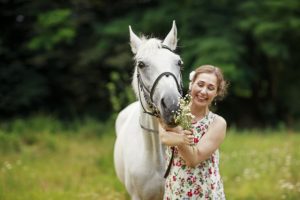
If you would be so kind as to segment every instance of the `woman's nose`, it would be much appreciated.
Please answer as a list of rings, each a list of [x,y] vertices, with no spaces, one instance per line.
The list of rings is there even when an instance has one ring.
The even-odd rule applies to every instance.
[[[207,88],[203,87],[203,89],[202,87],[200,91],[202,94],[206,94],[207,92]]]

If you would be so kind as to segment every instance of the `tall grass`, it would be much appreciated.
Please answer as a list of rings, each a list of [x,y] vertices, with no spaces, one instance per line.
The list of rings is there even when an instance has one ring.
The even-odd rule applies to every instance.
[[[115,138],[113,120],[103,123],[93,119],[80,120],[66,123],[50,117],[36,117],[24,120],[20,119],[7,123],[0,123],[0,199],[6,200],[75,199],[118,199],[122,200],[129,199],[124,188],[116,177],[113,165],[113,146]],[[235,130],[230,130],[220,149],[221,153],[221,172],[224,182],[227,199],[240,200],[249,199],[300,199],[300,134],[288,134],[283,131],[278,132],[269,130],[265,131],[244,131],[240,133]]]
[[[229,132],[226,139],[221,148],[221,167],[226,193],[229,199],[300,199],[300,147],[300,134],[290,134],[283,132],[248,131],[248,132],[240,134]]]
[[[82,120],[66,124],[55,119],[47,117],[42,117],[25,120],[18,120],[14,121],[9,124],[1,124],[0,139],[0,200],[13,200],[18,199],[22,200],[49,199],[125,199],[127,198],[124,188],[116,178],[114,171],[112,154],[115,135],[111,122],[104,123],[91,119]]]

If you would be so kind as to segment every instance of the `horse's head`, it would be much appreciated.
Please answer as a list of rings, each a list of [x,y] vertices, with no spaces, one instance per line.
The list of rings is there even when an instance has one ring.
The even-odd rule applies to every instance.
[[[177,31],[175,21],[173,21],[173,25],[171,30],[164,40],[162,41],[155,38],[146,39],[145,37],[139,38],[132,30],[129,25],[130,37],[130,43],[132,51],[135,55],[134,59],[136,64],[132,84],[135,92],[140,101],[143,108],[146,113],[154,115],[161,118],[167,126],[174,126],[175,124],[173,115],[176,110],[178,110],[178,102],[182,92],[181,68],[183,63],[179,55],[178,55],[173,52],[176,48],[177,44]]]

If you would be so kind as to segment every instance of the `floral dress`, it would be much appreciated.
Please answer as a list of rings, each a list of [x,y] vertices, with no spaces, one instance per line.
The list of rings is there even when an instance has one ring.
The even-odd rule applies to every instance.
[[[175,147],[173,160],[170,172],[167,178],[166,177],[164,200],[193,200],[197,199],[202,200],[221,200],[225,199],[225,196],[222,182],[219,171],[219,153],[218,149],[206,160],[197,165],[196,168],[188,167],[182,157],[179,155],[177,147]],[[194,124],[193,123],[194,143],[197,144],[201,140],[202,136],[207,132],[209,125],[215,118],[215,113],[209,112],[206,116]],[[171,147],[168,147],[166,160],[168,165],[172,153]]]

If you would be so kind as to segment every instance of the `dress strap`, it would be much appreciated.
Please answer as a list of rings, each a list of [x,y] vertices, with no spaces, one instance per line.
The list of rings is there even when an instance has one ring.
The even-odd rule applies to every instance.
[[[201,123],[204,128],[204,129],[201,134],[201,138],[205,135],[208,129],[210,124],[213,122],[216,117],[216,114],[212,113],[214,112],[209,111],[209,112],[205,118],[205,119],[202,120]]]
[[[208,121],[207,124],[208,125],[214,121],[216,117],[216,114],[210,111],[207,117],[208,118],[207,121]]]

